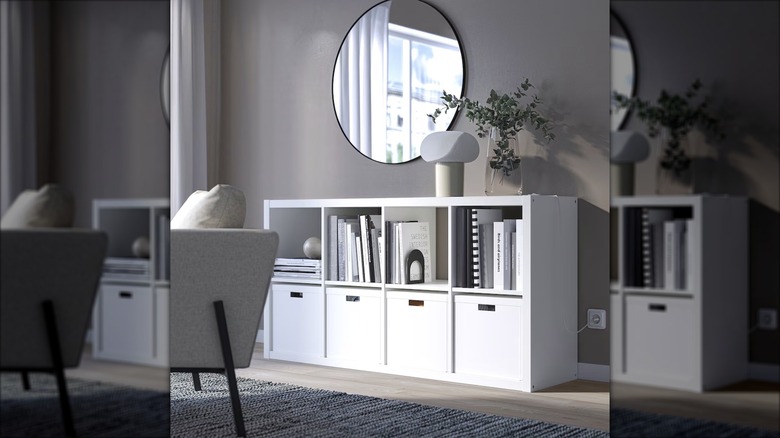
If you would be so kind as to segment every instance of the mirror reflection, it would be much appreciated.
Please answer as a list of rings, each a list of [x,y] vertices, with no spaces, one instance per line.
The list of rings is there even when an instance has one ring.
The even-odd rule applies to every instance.
[[[616,92],[629,97],[634,96],[635,86],[635,62],[633,52],[632,44],[625,28],[619,18],[614,13],[610,13],[610,18],[611,62],[611,82],[612,96]],[[627,108],[616,109],[614,97],[611,97],[611,131],[619,130],[624,122],[627,115]]]
[[[419,0],[392,0],[380,3],[362,15],[352,27],[343,42],[336,61],[333,78],[333,99],[335,112],[343,132],[352,145],[366,157],[382,163],[402,163],[419,157],[421,140],[431,132],[448,130],[456,113],[452,112],[441,122],[434,124],[427,115],[440,106],[442,91],[462,96],[464,85],[464,62],[458,38],[448,20],[435,8]]]

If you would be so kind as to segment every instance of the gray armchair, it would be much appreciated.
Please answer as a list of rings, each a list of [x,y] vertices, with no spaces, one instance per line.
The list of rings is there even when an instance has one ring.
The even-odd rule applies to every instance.
[[[107,238],[104,232],[92,230],[66,229],[4,229],[0,235],[0,371],[22,371],[24,388],[29,390],[28,371],[51,372],[56,376],[65,432],[69,437],[75,434],[63,368],[79,365],[106,250]]]
[[[198,373],[205,372],[225,373],[227,376],[237,435],[246,436],[234,368],[244,368],[249,366],[271,278],[278,245],[278,236],[276,232],[264,230],[219,228],[198,229],[171,229],[171,265],[170,324],[169,331],[171,372],[192,372],[196,391],[201,389]]]

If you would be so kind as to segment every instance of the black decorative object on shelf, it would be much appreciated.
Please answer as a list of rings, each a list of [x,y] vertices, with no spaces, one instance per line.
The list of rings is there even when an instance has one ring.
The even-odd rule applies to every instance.
[[[424,257],[421,251],[417,249],[413,249],[407,256],[405,266],[406,272],[407,284],[414,284],[423,283],[425,278]],[[415,266],[414,270],[411,269]]]

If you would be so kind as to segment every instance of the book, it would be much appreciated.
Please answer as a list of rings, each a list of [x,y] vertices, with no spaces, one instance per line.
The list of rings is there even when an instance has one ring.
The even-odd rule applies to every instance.
[[[428,222],[403,222],[398,224],[399,260],[403,268],[401,271],[401,284],[405,284],[409,281],[406,275],[406,258],[412,250],[417,249],[422,253],[424,260],[424,282],[428,283],[432,281],[432,264],[431,255],[432,239],[430,231],[430,226]]]
[[[468,286],[478,288],[482,287],[482,279],[485,275],[484,271],[482,268],[483,263],[480,263],[481,256],[480,251],[480,240],[482,237],[479,233],[479,226],[484,224],[491,223],[502,220],[502,210],[495,208],[469,208],[469,215],[471,223],[469,229],[469,239],[467,239],[471,244],[470,252],[471,256],[471,264],[473,283]]]
[[[469,283],[469,278],[473,273],[469,274],[468,269],[467,257],[466,253],[468,233],[469,233],[468,227],[469,211],[467,207],[457,207],[455,210],[455,258],[454,265],[456,278],[454,283],[456,287],[468,287]]]
[[[380,283],[384,280],[381,272],[381,261],[383,258],[381,247],[381,229],[373,228],[371,231],[372,259],[374,282]]]
[[[515,219],[514,249],[513,252],[515,261],[514,265],[514,290],[523,291],[525,254],[524,251],[524,223],[523,219]]]
[[[338,270],[338,281],[352,281],[348,274],[349,260],[347,258],[349,246],[349,242],[346,227],[347,224],[357,224],[357,218],[343,218],[339,217],[337,220],[337,248]],[[349,272],[351,274],[351,269],[350,267]]]
[[[646,207],[642,209],[641,239],[642,237],[642,278],[644,287],[663,287],[663,271],[661,268],[663,265],[663,222],[673,218],[673,211],[669,208],[658,208]]]
[[[493,277],[494,289],[508,289],[511,285],[511,256],[508,258],[510,254],[510,233],[514,231],[515,225],[514,220],[508,219],[494,222],[494,261]]]
[[[335,215],[330,215],[328,219],[328,279],[333,280],[338,280],[338,222],[339,216]]]
[[[510,233],[510,250],[507,254],[507,258],[509,259],[511,264],[510,275],[510,290],[516,290],[516,258],[516,240],[517,236],[515,231]]]
[[[491,289],[494,287],[493,272],[493,253],[494,249],[493,242],[493,223],[479,224],[480,260],[480,270],[482,274],[481,283],[481,288]]]
[[[353,267],[357,272],[357,277],[356,281],[361,282],[366,282],[367,280],[366,274],[363,263],[362,239],[360,234],[355,234],[355,250],[353,254],[355,255],[355,261]]]
[[[664,279],[665,288],[670,290],[675,289],[677,290],[682,289],[683,285],[681,280],[683,275],[682,270],[682,261],[683,247],[682,243],[684,235],[685,220],[677,220],[664,221],[664,252],[665,256],[664,261],[664,270],[665,274]]]
[[[373,267],[371,237],[371,230],[373,227],[373,223],[368,215],[359,215],[359,222],[361,237],[360,245],[361,249],[360,257],[361,261],[361,271],[363,274],[363,281],[368,282],[375,282]]]
[[[357,236],[359,236],[359,227],[357,221],[346,220],[345,223],[345,236],[344,240],[345,252],[345,280],[343,281],[354,282],[359,281],[359,273],[357,261],[358,261],[356,250],[357,250],[356,241]]]

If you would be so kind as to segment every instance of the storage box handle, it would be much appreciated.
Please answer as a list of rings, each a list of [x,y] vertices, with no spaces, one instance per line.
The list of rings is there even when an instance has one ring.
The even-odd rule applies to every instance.
[[[120,291],[119,293],[119,297],[122,298],[131,299],[133,295],[132,292],[126,291]]]
[[[419,307],[424,307],[424,303],[425,304],[424,300],[411,300],[413,299],[408,300],[408,306]]]
[[[303,293],[301,292],[290,292],[290,297],[293,298],[303,298]]]
[[[359,302],[360,300],[360,296],[348,295],[346,297],[346,301],[351,302]]]
[[[664,304],[660,304],[652,303],[648,305],[648,309],[651,311],[661,312],[665,312],[666,310],[666,305]]]
[[[495,312],[495,305],[479,304],[478,305],[478,311],[488,311]]]

